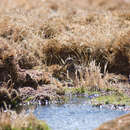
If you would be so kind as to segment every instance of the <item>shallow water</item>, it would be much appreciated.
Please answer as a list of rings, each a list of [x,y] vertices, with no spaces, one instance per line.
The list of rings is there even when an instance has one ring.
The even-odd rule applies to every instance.
[[[98,127],[102,123],[115,118],[124,114],[128,113],[128,111],[118,110],[112,110],[111,108],[103,107],[102,108],[96,107],[92,107],[88,102],[87,98],[76,98],[74,99],[69,101],[68,103],[60,105],[54,104],[49,105],[45,106],[40,106],[35,109],[34,113],[38,119],[44,120],[50,126],[52,130],[93,130]]]

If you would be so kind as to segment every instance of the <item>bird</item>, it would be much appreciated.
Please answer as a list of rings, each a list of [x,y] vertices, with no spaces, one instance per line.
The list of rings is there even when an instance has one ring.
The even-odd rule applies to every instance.
[[[68,57],[65,61],[64,65],[63,65],[62,69],[66,68],[67,78],[73,81],[74,85],[77,85],[79,80],[81,79],[81,73],[82,69],[81,71],[81,66],[80,66],[75,63],[78,61],[70,57]]]

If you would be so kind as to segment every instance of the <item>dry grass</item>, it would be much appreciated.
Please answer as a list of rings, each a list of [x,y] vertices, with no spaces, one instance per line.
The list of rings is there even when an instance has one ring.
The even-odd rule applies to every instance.
[[[116,0],[118,1],[111,0],[107,1],[103,0],[81,0],[80,2],[77,0],[71,0],[73,1],[65,0],[56,1],[54,0],[37,0],[33,1],[29,0],[15,0],[13,1],[3,0],[0,6],[0,64],[5,62],[8,57],[13,56],[16,61],[15,62],[23,69],[32,69],[38,66],[43,67],[41,66],[46,66],[48,68],[53,65],[57,65],[60,69],[64,62],[67,57],[72,57],[78,61],[82,64],[84,64],[84,68],[86,68],[86,78],[84,82],[87,86],[100,86],[101,88],[105,86],[109,87],[110,83],[106,83],[105,75],[103,78],[102,76],[104,72],[105,66],[107,63],[107,71],[113,73],[118,74],[122,74],[126,76],[130,75],[130,3],[123,0]],[[5,77],[7,78],[1,79],[1,81],[8,81],[10,77]],[[92,69],[91,74],[88,72]],[[94,71],[91,67],[93,65]],[[14,71],[16,76],[18,74]]]
[[[95,61],[91,61],[87,66],[83,64],[80,64],[80,66],[76,65],[80,68],[77,70],[78,72],[79,73],[75,72],[76,77],[75,80],[71,79],[73,78],[67,75],[67,71],[66,66],[64,69],[56,67],[55,69],[54,67],[53,76],[58,79],[60,79],[56,82],[53,82],[60,88],[65,88],[69,86],[70,87],[74,87],[78,90],[82,89],[86,91],[86,90],[92,92],[109,92],[109,91],[113,93],[114,92],[117,94],[122,93],[120,94],[124,93],[124,95],[130,96],[129,90],[130,88],[130,84],[128,84],[128,79],[127,77],[120,74],[108,73],[107,68],[107,64],[105,65],[103,73],[101,71],[101,66],[96,64],[96,62]],[[79,74],[79,75],[76,74],[80,73]],[[64,82],[65,81],[67,82]],[[62,83],[59,83],[60,82]]]
[[[128,76],[130,73],[130,4],[129,0],[77,0],[33,0],[0,0],[0,66],[0,107],[6,107],[19,104],[17,103],[21,101],[18,91],[14,90],[14,86],[18,79],[21,83],[22,78],[18,78],[18,74],[17,65],[22,69],[31,69],[40,71],[45,73],[43,79],[46,79],[43,84],[48,84],[53,88],[52,90],[55,95],[64,95],[65,93],[64,87],[68,87],[86,88],[92,91],[109,90],[126,93],[130,97],[130,84],[128,84]],[[46,130],[48,127],[35,119],[32,115],[28,116],[24,114],[18,115],[16,113],[8,112],[6,113],[0,113],[0,130],[4,130],[8,129],[13,130],[17,129],[20,130],[26,128],[39,130],[39,128]],[[81,69],[79,71],[81,78],[73,81],[68,77],[66,68],[62,70],[61,69],[67,57],[71,57],[77,61]],[[19,87],[19,83],[15,88]],[[48,91],[46,87],[44,91]]]
[[[35,130],[33,129],[38,130],[49,130],[49,127],[42,121],[37,120],[34,115],[30,113],[31,114],[25,114],[25,112],[20,113],[22,114],[17,114],[16,112],[7,110],[6,112],[0,112],[0,130]]]
[[[0,104],[0,111],[1,109],[12,108],[10,109],[15,108],[16,108],[21,101],[20,94],[18,93],[19,92],[14,89],[12,89],[14,88],[10,86],[6,83],[3,83],[1,87],[0,85],[0,99],[1,97]]]
[[[129,47],[130,43],[129,41],[130,23],[129,16],[130,12],[129,3],[122,3],[121,0],[114,2],[116,1],[111,0],[107,2],[103,0],[93,1],[95,0],[89,1],[81,0],[83,2],[62,0],[56,3],[52,0],[47,1],[37,0],[33,2],[29,0],[30,1],[23,1],[19,2],[16,0],[11,4],[6,0],[4,0],[3,4],[1,4],[1,8],[0,29],[0,39],[3,40],[15,48],[21,68],[29,69],[34,67],[43,63],[47,63],[48,65],[55,64],[61,64],[60,58],[64,60],[69,56],[75,57],[81,59],[86,62],[93,59],[100,63],[102,68],[107,61],[108,63],[110,72],[116,72],[126,74],[128,75],[129,68],[130,64]],[[123,60],[118,59],[121,56]],[[119,71],[121,67],[123,70]],[[3,8],[5,6],[8,8]]]

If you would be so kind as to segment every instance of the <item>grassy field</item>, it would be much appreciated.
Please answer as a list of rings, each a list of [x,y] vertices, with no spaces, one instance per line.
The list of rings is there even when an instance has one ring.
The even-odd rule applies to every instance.
[[[11,0],[13,1],[5,0],[1,0],[0,9],[0,69],[1,73],[0,80],[3,86],[8,89],[7,93],[12,91],[14,85],[16,89],[16,82],[18,75],[16,67],[18,65],[20,69],[27,70],[39,70],[44,73],[44,72],[48,73],[49,77],[44,78],[44,83],[55,85],[58,89],[66,86],[69,79],[73,86],[79,87],[83,86],[92,91],[97,91],[102,89],[122,92],[129,96],[130,96],[130,85],[128,82],[128,77],[130,73],[130,2],[123,0],[84,0],[79,1],[77,0],[58,0],[60,1],[52,0],[34,0],[36,1],[28,0]],[[79,63],[76,64],[84,69],[85,74],[81,76],[80,80],[72,81],[70,76],[68,78],[66,68],[62,69],[62,67],[65,63],[65,61],[69,56]],[[18,97],[17,92],[14,97]],[[7,94],[10,99],[11,95]],[[4,72],[2,68],[6,68]],[[11,61],[13,58],[13,64]],[[11,64],[13,68],[10,68]],[[0,92],[4,92],[1,89]],[[8,77],[4,75],[9,75]]]

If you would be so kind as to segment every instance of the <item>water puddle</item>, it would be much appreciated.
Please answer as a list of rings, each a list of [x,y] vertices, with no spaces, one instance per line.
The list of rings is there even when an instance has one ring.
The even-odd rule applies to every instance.
[[[60,104],[52,104],[45,106],[38,106],[34,111],[34,115],[39,119],[46,121],[46,123],[50,126],[52,130],[93,130],[98,127],[102,123],[115,118],[124,114],[128,113],[128,111],[120,110],[114,110],[108,107],[92,107],[88,102],[87,98],[75,98],[71,100],[68,103],[59,105]]]

